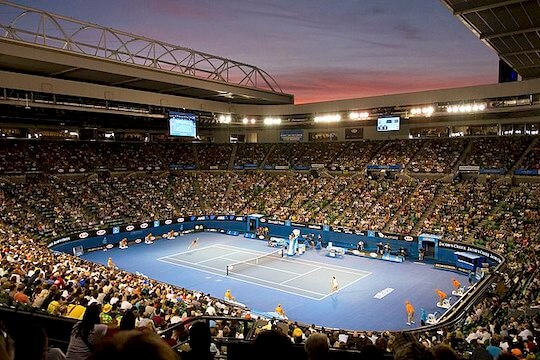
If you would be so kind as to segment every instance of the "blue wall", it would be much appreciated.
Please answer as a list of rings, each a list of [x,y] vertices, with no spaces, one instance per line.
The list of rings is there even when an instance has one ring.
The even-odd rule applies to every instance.
[[[143,239],[149,232],[158,237],[171,230],[178,231],[205,231],[211,229],[218,232],[234,231],[240,233],[245,233],[248,225],[248,217],[227,215],[212,216],[182,217],[175,220],[155,221],[100,230],[96,230],[69,235],[53,241],[48,246],[53,250],[71,254],[74,247],[82,245],[85,250],[100,248],[108,245],[116,246],[121,239],[126,238],[131,242],[137,239]],[[389,234],[373,231],[359,231],[342,228],[309,224],[297,224],[286,221],[261,219],[258,225],[268,227],[270,236],[285,238],[295,229],[300,230],[301,235],[314,234],[316,239],[320,233],[324,245],[329,242],[347,249],[356,249],[357,244],[360,240],[364,241],[364,249],[368,251],[375,251],[379,242],[390,244],[392,253],[397,252],[401,246],[408,252],[408,260],[414,261],[418,260],[418,249],[419,241],[418,237]],[[454,251],[465,251],[483,254],[491,265],[496,265],[502,260],[497,254],[466,244],[436,240],[441,246],[437,246],[436,261],[441,263],[452,264],[456,263]],[[250,238],[245,241],[256,241]]]

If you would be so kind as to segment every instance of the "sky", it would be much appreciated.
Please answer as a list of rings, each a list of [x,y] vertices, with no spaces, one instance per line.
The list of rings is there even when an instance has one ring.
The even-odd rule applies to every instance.
[[[446,88],[496,83],[498,74],[498,59],[495,53],[474,36],[439,0],[184,0],[15,0],[16,3],[40,9],[228,58],[256,66],[270,74],[285,92],[295,95],[295,103],[303,103],[345,99]]]

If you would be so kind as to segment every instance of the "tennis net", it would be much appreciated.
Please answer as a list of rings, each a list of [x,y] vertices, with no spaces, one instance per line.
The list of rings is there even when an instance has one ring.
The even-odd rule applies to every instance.
[[[250,259],[237,262],[226,266],[226,274],[228,275],[233,272],[236,273],[244,269],[248,268],[252,266],[260,265],[267,262],[284,257],[283,248],[274,252],[269,253]]]

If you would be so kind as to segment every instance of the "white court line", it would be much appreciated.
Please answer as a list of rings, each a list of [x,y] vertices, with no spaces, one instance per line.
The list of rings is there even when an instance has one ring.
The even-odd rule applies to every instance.
[[[225,259],[222,255],[215,257],[204,260],[202,260],[198,262],[194,262],[194,264],[198,264],[218,259]],[[240,252],[233,252],[226,255],[232,255]],[[226,259],[226,260],[230,260],[228,259]]]
[[[334,269],[342,272],[360,276],[367,274],[371,274],[371,272],[360,270],[356,271],[358,272],[353,271],[349,268],[344,267],[336,265],[330,265],[326,263],[322,263],[298,258],[293,259],[287,258],[285,255],[281,260],[285,262],[298,263],[309,265],[313,264],[312,265],[323,268],[328,269]],[[227,245],[219,245],[221,246],[228,247]],[[237,249],[231,246],[230,249]]]
[[[293,274],[295,275],[299,273],[291,271],[290,271],[278,268],[267,266],[256,264],[250,264],[249,263],[250,267],[258,267],[275,271],[277,271],[289,274]],[[245,263],[239,263],[239,264],[235,264],[237,265],[242,265]],[[226,266],[234,265],[236,265],[234,264],[230,264]],[[276,259],[276,260],[280,261],[277,259]],[[276,284],[278,284],[277,282]]]
[[[156,259],[156,260],[179,266],[185,267],[190,269],[212,274],[225,278],[243,282],[253,285],[264,287],[270,289],[275,290],[294,295],[318,301],[322,299],[322,297],[314,297],[287,290],[274,287],[256,282],[251,281],[237,278],[238,277],[228,277],[223,274],[207,270],[195,268],[192,267],[193,263],[187,264],[181,264],[165,260],[162,258]],[[324,294],[308,291],[310,290],[303,290],[301,291],[309,292],[323,296]],[[216,268],[212,268],[207,266],[201,265],[197,265],[200,266],[207,267],[211,269],[220,270]],[[300,289],[294,287],[290,287],[295,289],[300,290]],[[253,278],[261,281],[261,279]]]
[[[233,273],[234,279],[284,292],[306,297],[315,300],[321,300],[333,294],[321,293],[293,286],[287,285],[285,283],[313,272],[321,269],[334,270],[344,273],[355,275],[360,277],[339,289],[343,289],[372,274],[373,273],[360,270],[356,272],[347,271],[345,267],[323,264],[309,260],[297,259],[289,259],[284,257],[275,260],[286,263],[297,264],[301,264],[309,266],[315,266],[315,268],[299,275],[298,273],[285,270],[279,268],[271,267],[255,264],[250,264],[250,266],[259,267],[275,271],[298,275],[281,283],[274,282],[243,274]],[[215,248],[220,248],[224,250],[233,251],[232,254],[237,253],[245,253],[253,255],[265,255],[273,252],[250,251],[246,251],[237,247],[220,244],[216,244],[205,247],[195,249],[188,251],[182,252],[159,258],[157,260],[180,266],[188,267],[195,265],[222,272],[221,269],[201,264],[203,262],[222,258],[226,260],[229,260],[226,256],[231,254],[216,257],[198,262],[194,262],[171,258],[174,256],[194,252],[194,251]],[[322,296],[322,298],[316,298],[262,284],[260,282],[262,282],[283,286],[300,291],[316,294]],[[261,281],[258,282],[239,279],[236,277],[242,277]],[[200,269],[195,269],[202,271],[223,276],[223,273],[217,273]],[[178,262],[164,260],[168,258]],[[237,261],[235,258],[230,260]],[[176,263],[180,262],[184,264]]]
[[[312,270],[302,274],[294,277],[285,281],[280,283],[280,285],[282,285],[287,282],[291,281],[306,275],[321,269],[320,267],[316,268],[315,268]]]
[[[197,248],[190,250],[182,252],[172,254],[161,257],[156,260],[159,260],[172,257],[179,255],[196,252],[196,251],[201,250],[213,248],[217,247],[215,245],[211,245],[209,246],[204,247],[200,248]]]
[[[370,272],[365,275],[351,282],[344,286],[339,288],[338,292],[359,281],[368,276],[372,274],[371,272]],[[337,292],[332,292],[326,295],[323,298],[319,299],[322,300],[331,295],[335,294]]]
[[[231,273],[235,276],[237,276],[254,279],[265,282],[283,286],[300,291],[306,292],[319,295],[324,297],[325,294],[314,291],[309,290],[297,287],[296,286],[284,285],[270,281],[247,275],[243,274]],[[271,288],[275,290],[281,290],[280,288],[270,287]],[[294,294],[301,295],[299,294],[294,292],[290,292]],[[320,298],[316,298],[317,301]],[[257,283],[255,282],[255,284],[259,284]],[[236,277],[232,277],[235,278],[236,280]]]

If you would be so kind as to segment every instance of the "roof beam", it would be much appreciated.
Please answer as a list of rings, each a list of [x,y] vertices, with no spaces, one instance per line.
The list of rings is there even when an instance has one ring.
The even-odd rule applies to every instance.
[[[495,38],[500,38],[500,37],[516,35],[525,33],[536,32],[540,31],[540,27],[533,27],[529,28],[526,28],[513,31],[497,33],[493,34],[485,35],[481,35],[480,38],[482,40],[487,40]]]
[[[141,80],[143,80],[140,78],[130,78],[132,79],[128,79],[111,83],[107,85],[114,86],[115,86],[127,84]]]
[[[517,66],[513,67],[517,70],[518,69],[522,70],[520,69],[529,69],[540,68],[540,64],[533,64],[529,65]]]
[[[176,87],[171,87],[163,89],[156,91],[159,93],[167,93],[179,91],[188,89],[191,87],[187,86],[174,86]]]
[[[505,6],[521,3],[530,0],[508,0],[506,1],[498,2],[493,4],[475,7],[459,11],[454,11],[454,15],[459,16],[465,15],[476,12],[481,11],[489,10]]]
[[[534,49],[522,50],[518,51],[501,53],[500,56],[509,56],[522,55],[529,54],[540,53],[540,48],[536,48]]]
[[[70,68],[60,71],[48,74],[48,76],[54,77],[57,76],[61,75],[78,70],[80,70],[80,68],[78,67],[70,67]]]

